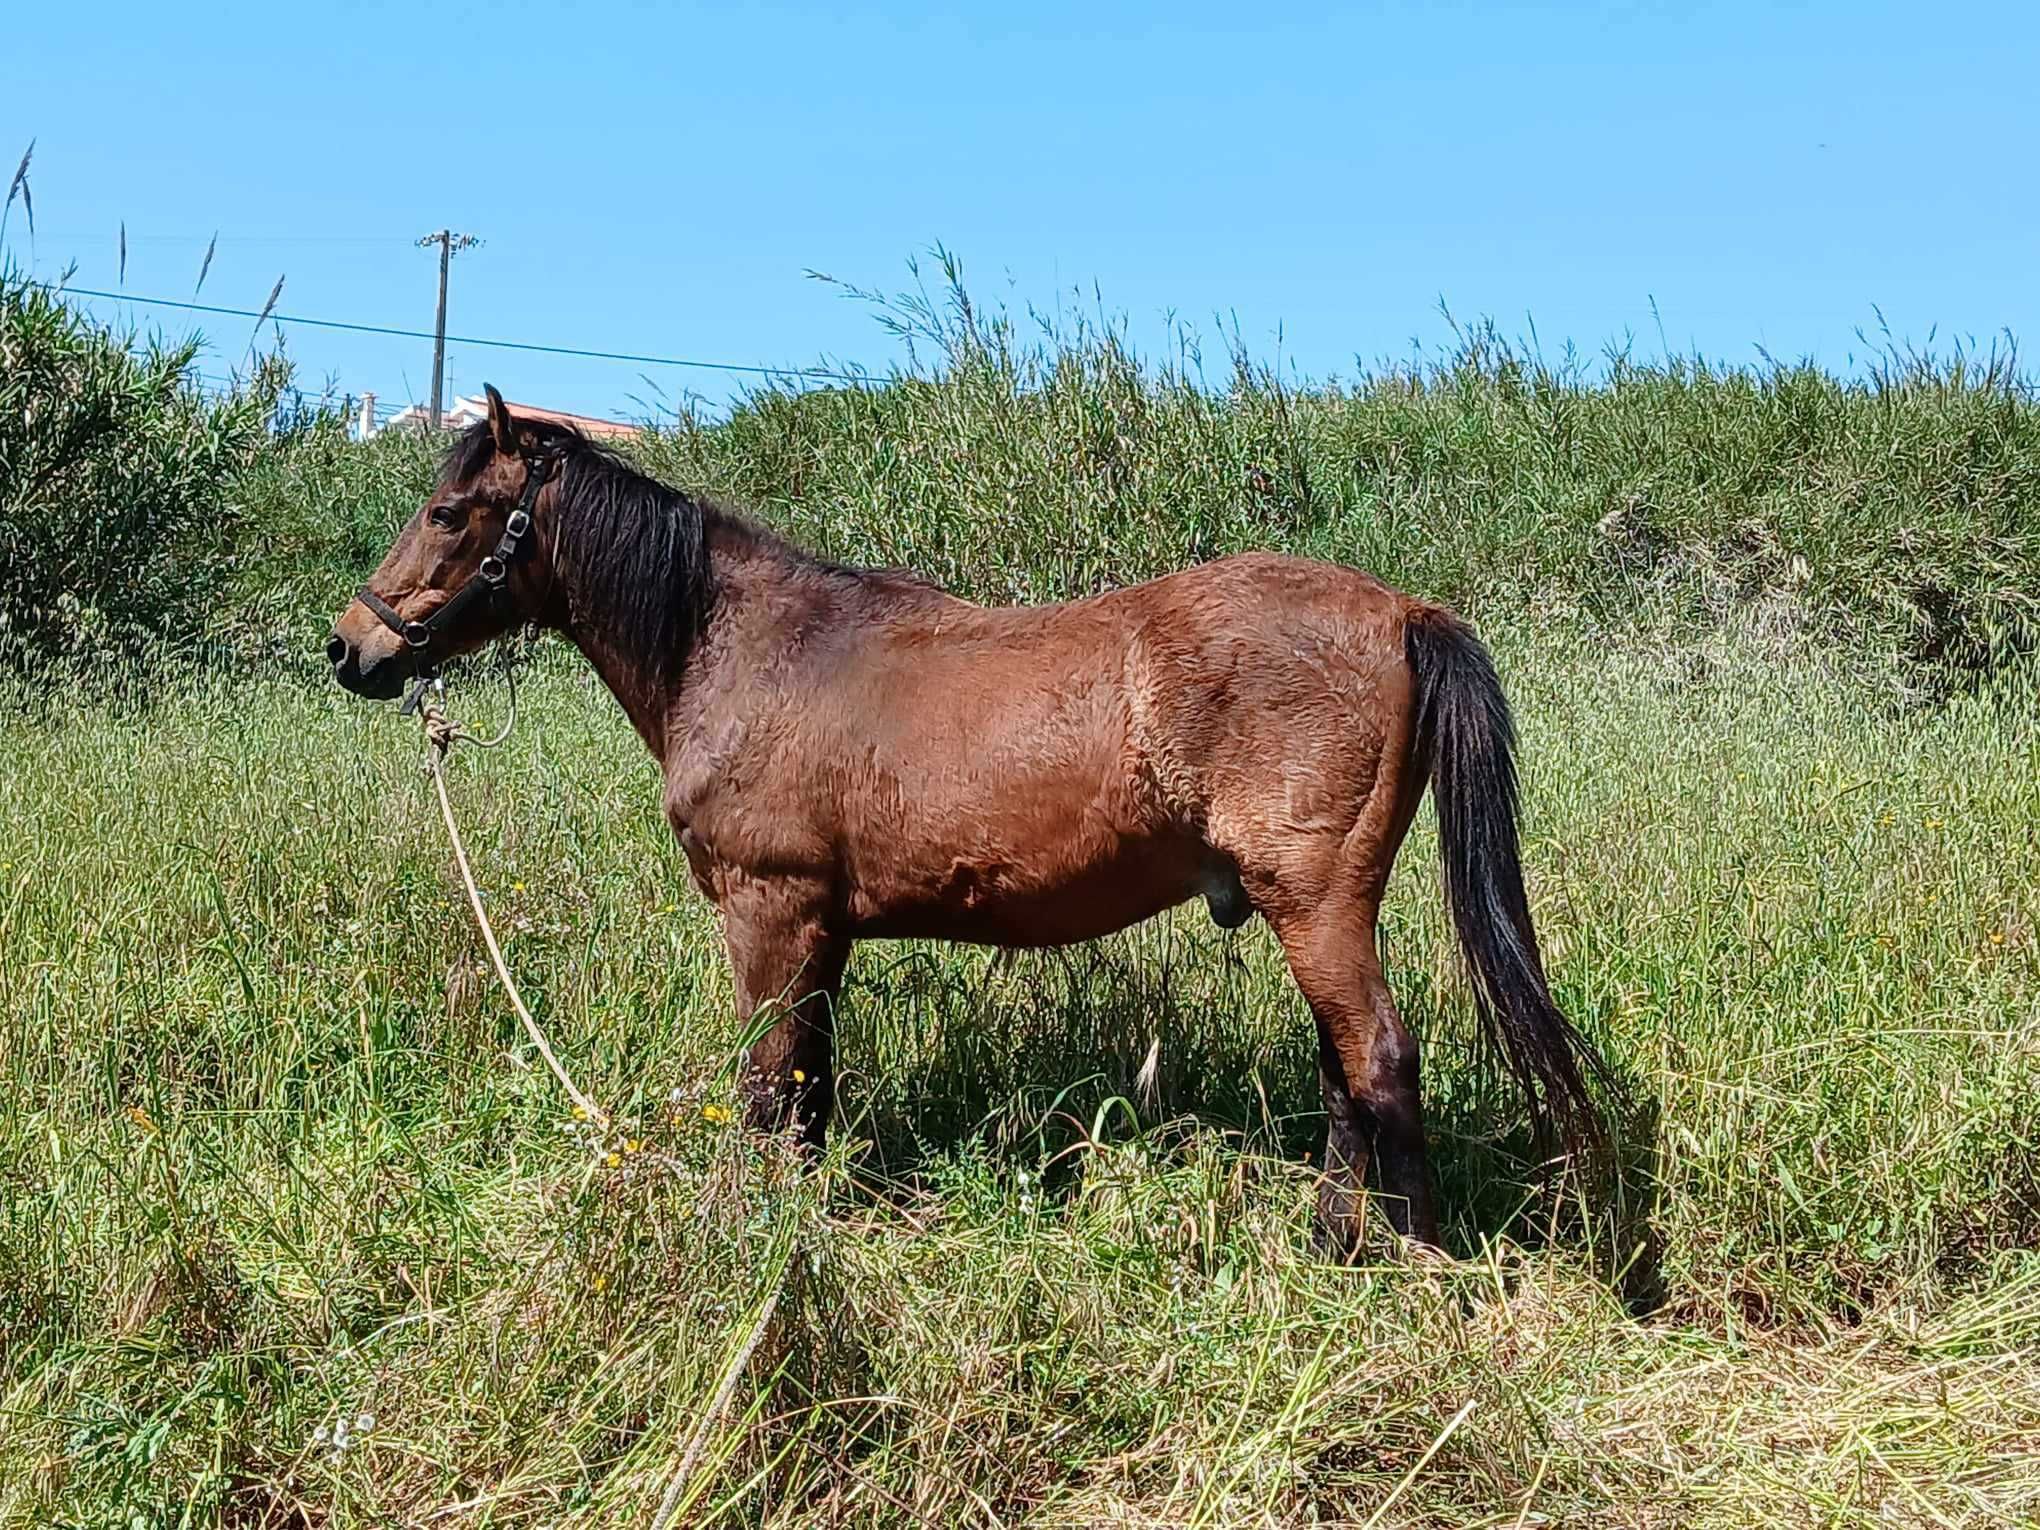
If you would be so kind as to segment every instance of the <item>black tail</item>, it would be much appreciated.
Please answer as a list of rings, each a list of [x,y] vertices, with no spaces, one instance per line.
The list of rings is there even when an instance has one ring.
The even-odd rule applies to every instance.
[[[1407,620],[1404,651],[1417,679],[1417,760],[1429,766],[1440,831],[1446,896],[1471,977],[1482,1027],[1527,1097],[1541,1131],[1555,1125],[1566,1147],[1592,1155],[1606,1146],[1606,1131],[1584,1075],[1607,1079],[1605,1063],[1556,1007],[1544,973],[1523,882],[1517,826],[1518,790],[1513,722],[1491,658],[1471,629],[1446,611],[1422,607]]]

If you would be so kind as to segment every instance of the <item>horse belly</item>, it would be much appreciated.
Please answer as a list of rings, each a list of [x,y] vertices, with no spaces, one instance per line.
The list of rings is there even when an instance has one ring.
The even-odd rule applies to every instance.
[[[941,866],[916,876],[862,879],[851,904],[859,937],[938,939],[1003,946],[1057,946],[1100,937],[1138,923],[1206,889],[1209,853],[1194,841],[1168,838],[1116,842],[1108,847],[1065,845],[1026,859],[999,855],[949,855]]]

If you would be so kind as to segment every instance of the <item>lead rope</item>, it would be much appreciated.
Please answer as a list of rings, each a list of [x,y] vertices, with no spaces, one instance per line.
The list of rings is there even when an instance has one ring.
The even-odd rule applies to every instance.
[[[592,1098],[579,1089],[560,1063],[525,1004],[506,966],[475,882],[452,808],[443,773],[444,758],[457,741],[492,749],[506,740],[516,720],[515,662],[505,669],[510,688],[509,718],[492,740],[469,734],[444,712],[444,684],[436,676],[421,684],[416,694],[418,715],[429,746],[427,765],[468,900],[496,973],[537,1052],[565,1092],[591,1121],[606,1127],[609,1117]],[[700,1457],[777,1310],[794,1266],[794,1251],[790,1246],[771,1288],[757,1309],[743,1343],[730,1360],[708,1405],[690,1431],[680,1462],[670,1477],[651,1523],[654,1530],[669,1530],[676,1516],[693,1502],[688,1490]]]
[[[448,752],[457,741],[492,748],[503,743],[515,721],[515,682],[512,668],[510,717],[494,739],[479,739],[448,718],[443,706],[444,683],[432,681],[429,693],[421,693],[420,720],[429,748],[426,765],[432,778],[442,816],[471,909],[495,971],[533,1046],[568,1096],[592,1122],[606,1127],[608,1115],[593,1099],[578,1088],[555,1055],[525,1003],[507,967],[475,881],[447,791],[443,767]]]

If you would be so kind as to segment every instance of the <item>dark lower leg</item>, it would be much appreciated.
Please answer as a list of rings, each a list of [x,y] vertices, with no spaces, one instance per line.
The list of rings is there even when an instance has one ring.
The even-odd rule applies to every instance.
[[[1419,1089],[1417,1046],[1391,1008],[1385,1020],[1378,1024],[1366,1083],[1361,1091],[1361,1103],[1372,1128],[1372,1146],[1380,1177],[1383,1208],[1396,1232],[1436,1246],[1441,1240],[1428,1166]]]
[[[739,927],[733,920],[728,935],[741,1024],[752,1034],[765,1027],[746,1051],[742,1083],[746,1121],[752,1128],[776,1133],[793,1127],[805,1147],[820,1148],[833,1107],[833,1009],[848,953],[848,943],[830,938],[813,926]]]
[[[1318,1199],[1320,1240],[1330,1253],[1342,1260],[1355,1256],[1364,1244],[1364,1181],[1368,1157],[1367,1134],[1360,1109],[1347,1087],[1343,1067],[1325,1024],[1319,1020],[1320,1080],[1328,1121]]]
[[[834,995],[813,994],[788,1010],[749,1050],[745,1059],[743,1086],[746,1124],[755,1129],[775,1133],[793,1127],[804,1146],[820,1148],[833,1110],[833,1047],[831,1003]]]
[[[1382,973],[1373,936],[1374,905],[1316,907],[1308,918],[1277,927],[1292,969],[1319,1025],[1321,1075],[1329,1117],[1325,1186],[1319,1198],[1332,1239],[1350,1248],[1360,1242],[1360,1181],[1370,1157],[1378,1169],[1382,1207],[1396,1232],[1436,1245],[1440,1233],[1429,1178],[1419,1094],[1418,1049],[1398,1014]]]

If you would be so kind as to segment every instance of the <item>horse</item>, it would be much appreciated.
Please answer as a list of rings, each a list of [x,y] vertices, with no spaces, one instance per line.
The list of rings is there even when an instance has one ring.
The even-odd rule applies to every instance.
[[[855,941],[919,937],[1009,947],[1055,946],[1105,936],[1200,895],[1220,927],[1260,916],[1271,927],[1315,1021],[1327,1128],[1318,1195],[1320,1234],[1345,1255],[1362,1248],[1370,1199],[1400,1238],[1439,1245],[1419,1090],[1419,1050],[1385,979],[1375,928],[1392,865],[1428,784],[1435,797],[1447,898],[1484,1036],[1521,1089],[1543,1136],[1582,1152],[1605,1140],[1589,1079],[1606,1068],[1552,999],[1522,878],[1514,724],[1489,653],[1462,619],[1349,567],[1251,552],[1062,604],[988,608],[905,572],[826,562],[732,509],[661,484],[566,426],[514,415],[491,386],[485,416],[451,442],[438,484],[336,623],[326,652],[340,686],[386,700],[445,661],[527,622],[563,634],[592,664],[663,771],[663,804],[696,886],[720,911],[739,1015],[758,1021],[740,1086],[747,1123],[820,1149],[834,1103],[834,1004]]]

